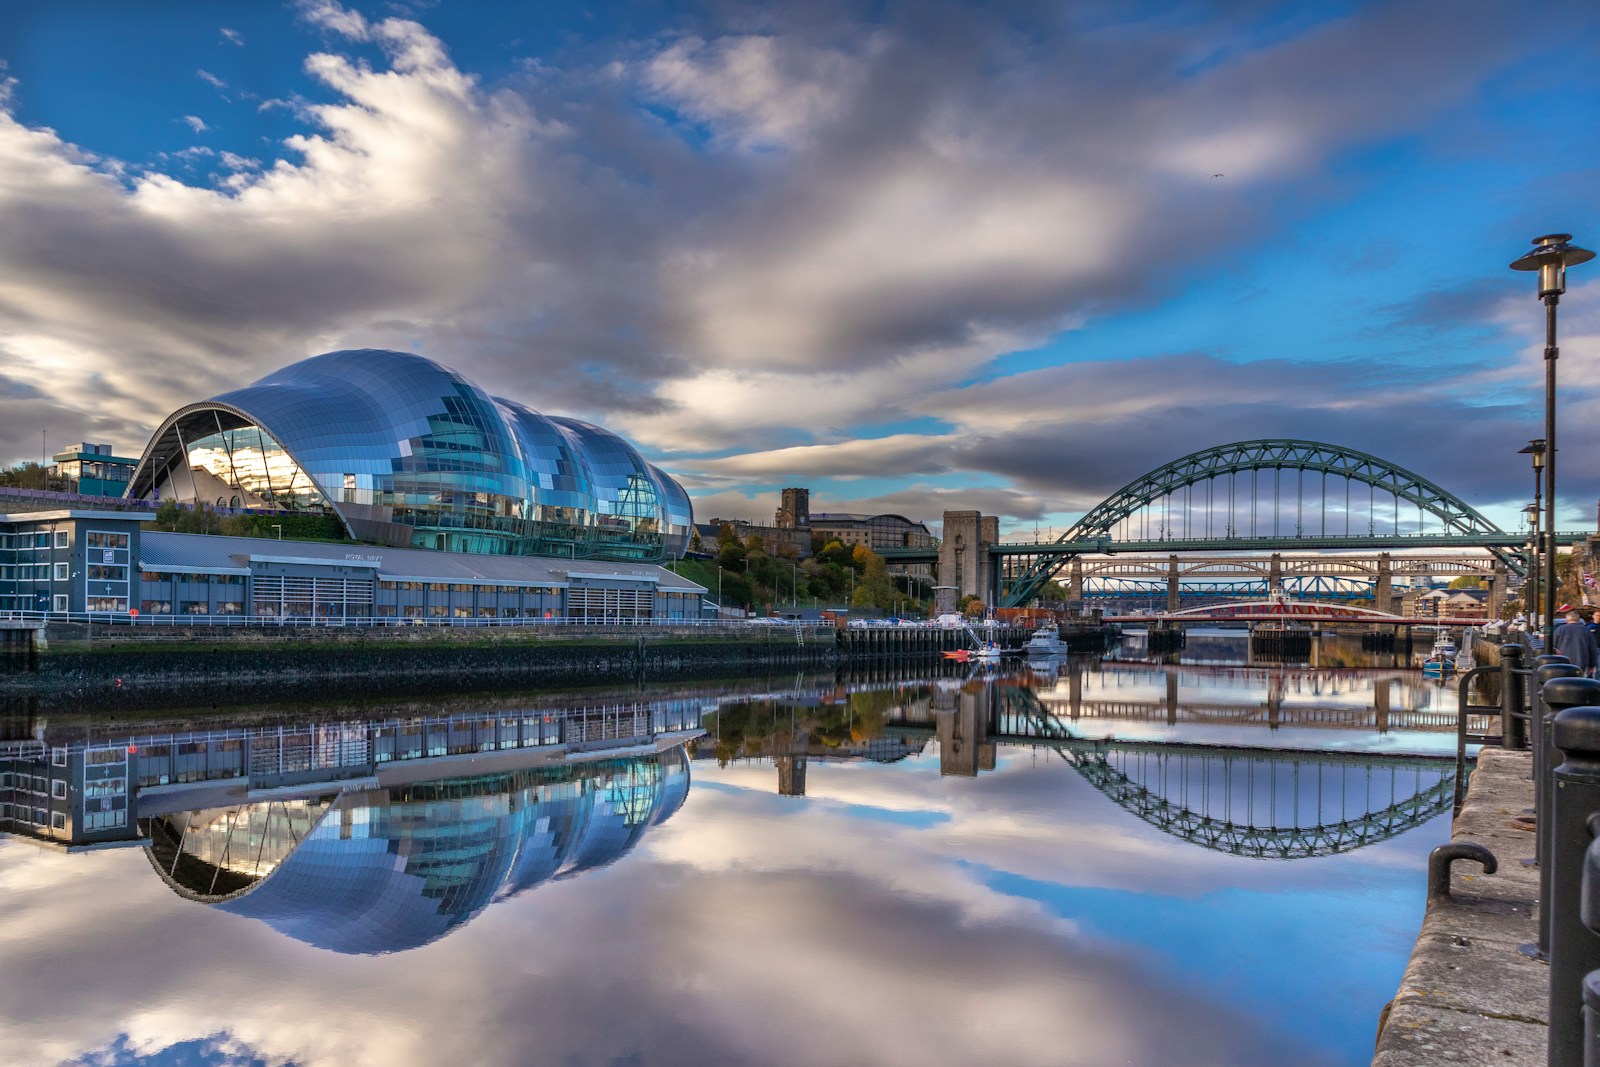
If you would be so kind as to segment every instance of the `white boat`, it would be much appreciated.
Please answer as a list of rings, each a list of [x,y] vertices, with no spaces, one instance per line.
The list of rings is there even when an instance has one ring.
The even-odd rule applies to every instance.
[[[1058,629],[1053,623],[1040,627],[1033,632],[1024,646],[1025,653],[1029,656],[1048,656],[1068,653],[1068,646],[1060,640]]]
[[[991,641],[982,643],[971,654],[971,658],[980,662],[997,662],[1003,657],[1003,651],[999,645]]]

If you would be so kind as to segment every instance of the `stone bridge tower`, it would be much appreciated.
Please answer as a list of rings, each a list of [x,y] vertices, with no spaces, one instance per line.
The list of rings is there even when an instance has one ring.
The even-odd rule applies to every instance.
[[[948,511],[944,513],[943,536],[940,544],[937,576],[938,595],[937,612],[953,612],[961,597],[970,595],[982,600],[987,608],[991,608],[999,586],[988,548],[998,540],[998,518],[975,511]]]

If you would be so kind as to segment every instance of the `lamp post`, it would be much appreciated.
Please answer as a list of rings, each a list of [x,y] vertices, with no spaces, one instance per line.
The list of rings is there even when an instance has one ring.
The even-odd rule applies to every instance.
[[[1547,581],[1553,583],[1555,575],[1556,495],[1556,363],[1560,353],[1557,344],[1557,307],[1560,297],[1565,291],[1565,273],[1568,266],[1581,264],[1594,258],[1594,252],[1570,244],[1571,234],[1549,234],[1533,239],[1534,248],[1510,264],[1511,270],[1536,271],[1538,276],[1538,297],[1546,304],[1545,388],[1544,487],[1545,491],[1544,572]],[[1545,598],[1544,641],[1547,650],[1553,646],[1555,597],[1553,587]]]
[[[277,533],[277,538],[280,542],[282,539],[282,530],[283,528],[281,524],[273,524],[272,527]]]
[[[1533,504],[1526,508],[1530,524],[1529,547],[1529,566],[1528,587],[1530,594],[1525,603],[1526,611],[1532,621],[1542,619],[1540,595],[1540,556],[1541,546],[1539,528],[1539,505]]]
[[[1535,583],[1535,597],[1539,596],[1537,581],[1540,570],[1540,560],[1543,549],[1539,536],[1543,478],[1545,465],[1546,443],[1544,439],[1533,439],[1518,453],[1530,455],[1534,479],[1533,503],[1528,510],[1530,518],[1530,532],[1532,539],[1532,551],[1530,567],[1531,575]],[[1538,620],[1538,628],[1543,629],[1542,615],[1536,606],[1528,613]]]

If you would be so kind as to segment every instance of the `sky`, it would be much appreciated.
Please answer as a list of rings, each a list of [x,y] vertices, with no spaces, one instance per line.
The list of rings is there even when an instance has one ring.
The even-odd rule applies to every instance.
[[[892,511],[936,523],[947,507],[1001,515],[1003,531],[1058,530],[1123,484],[1179,455],[1240,439],[1291,436],[1360,448],[1427,476],[1509,527],[1530,494],[1531,473],[1517,449],[1543,432],[1543,315],[1531,276],[1506,269],[1535,236],[1559,230],[1600,247],[1600,7],[1577,0],[1523,6],[1497,2],[970,3],[821,0],[807,4],[414,2],[203,0],[27,0],[0,8],[0,463],[22,462],[87,439],[136,456],[166,414],[324,350],[379,346],[424,354],[544,413],[585,417],[622,432],[689,489],[698,515],[768,520],[785,485],[810,486],[813,511]],[[1573,269],[1561,310],[1561,528],[1592,528],[1600,491],[1600,262]]]

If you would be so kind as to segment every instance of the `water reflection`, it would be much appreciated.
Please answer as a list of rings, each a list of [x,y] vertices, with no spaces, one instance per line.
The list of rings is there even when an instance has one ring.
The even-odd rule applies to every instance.
[[[1424,692],[1393,673],[1342,675],[1072,661],[985,675],[870,670],[563,713],[506,699],[457,698],[445,712],[295,721],[79,730],[39,718],[14,731],[6,801],[30,812],[0,838],[0,963],[28,980],[0,987],[0,1063],[429,1064],[448,1054],[467,1063],[933,1065],[1365,1065],[1379,1008],[1393,994],[1422,915],[1424,855],[1448,835],[1442,820],[1407,834],[1439,780],[1422,754],[1451,737],[1431,723]],[[1387,719],[1378,717],[1377,683],[1390,680]]]
[[[40,728],[40,737],[0,741],[0,830],[67,851],[143,844],[156,872],[180,897],[251,917],[307,944],[347,953],[376,954],[420,947],[470,919],[489,904],[553,879],[571,877],[616,861],[683,804],[690,778],[685,744],[698,734],[699,702],[680,700],[550,712],[503,709],[499,713],[240,727],[123,730],[72,741]]]
[[[301,942],[341,952],[371,954],[411,949],[435,940],[476,915],[493,900],[508,898],[551,879],[571,877],[615,861],[629,851],[647,829],[677,812],[689,790],[689,769],[682,745],[663,752],[631,759],[484,776],[441,778],[385,789],[369,789],[182,812],[150,819],[148,855],[157,872],[178,894],[237,915],[250,916]]]
[[[1351,851],[1388,840],[1449,810],[1456,780],[1453,762],[1410,755],[1281,750],[1092,736],[1086,730],[1111,719],[1140,723],[1157,718],[1174,727],[1184,718],[1249,722],[1275,730],[1283,724],[1286,693],[1326,695],[1333,704],[1289,705],[1289,720],[1323,727],[1391,729],[1391,679],[1356,679],[1301,672],[1293,687],[1274,676],[1266,702],[1180,703],[1177,669],[1093,671],[1095,660],[1070,663],[1061,689],[1040,690],[1037,663],[1008,673],[982,672],[969,677],[821,691],[799,687],[791,694],[724,705],[709,722],[719,761],[752,755],[773,761],[780,795],[803,796],[809,762],[868,759],[888,763],[936,745],[940,775],[971,778],[996,769],[998,748],[1011,746],[1051,752],[1126,812],[1182,841],[1216,851],[1264,859],[1302,859]],[[1403,712],[1398,723],[1412,728],[1441,729],[1449,723],[1441,716]],[[1098,679],[1089,691],[1123,690],[1116,700],[1085,699],[1085,678]],[[1371,710],[1341,698],[1364,690],[1375,702]],[[1162,699],[1136,699],[1159,684]],[[1230,693],[1250,683],[1235,677]]]

